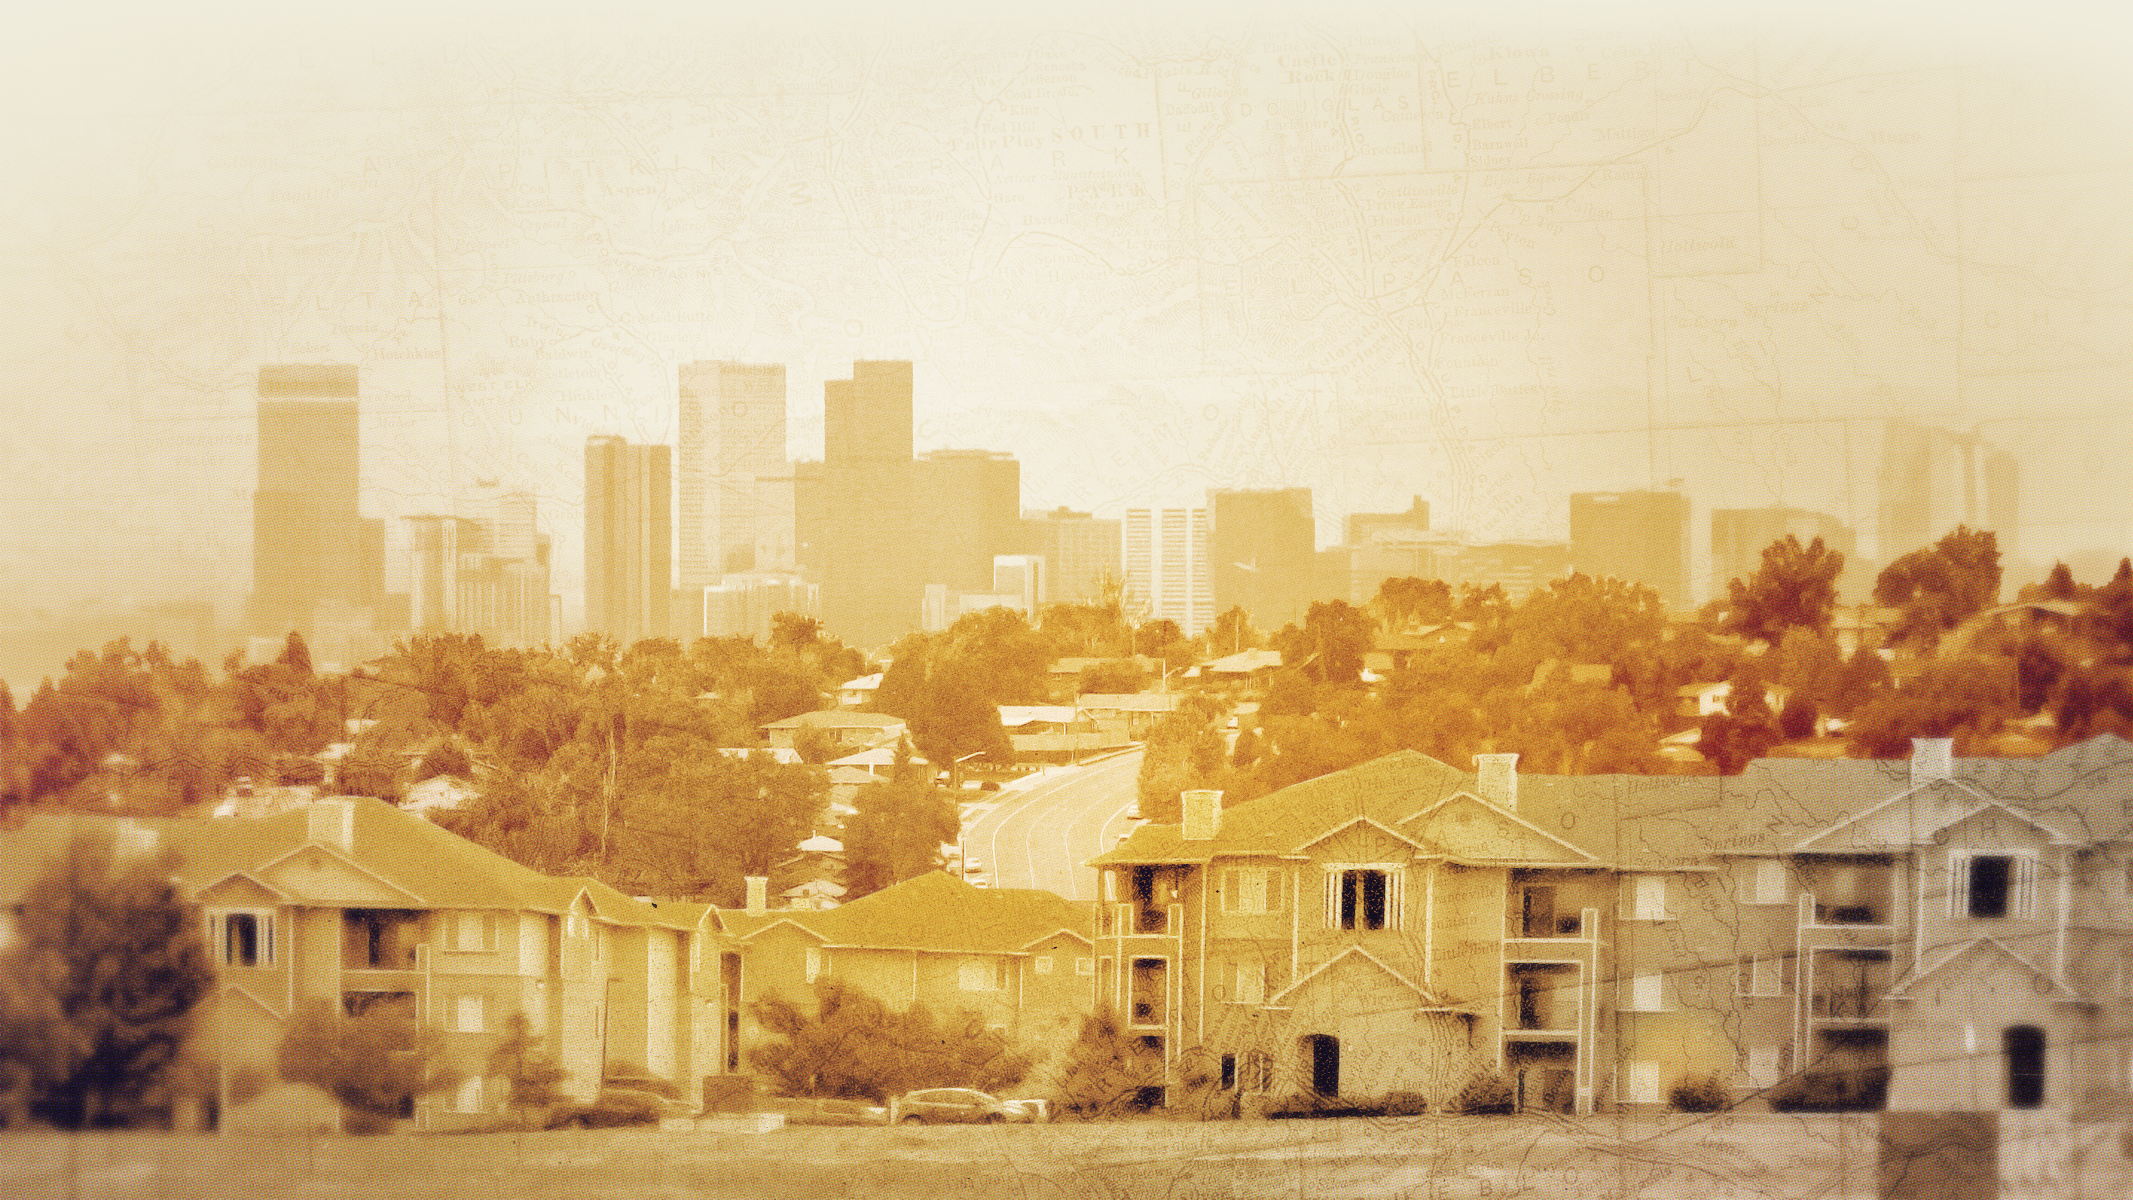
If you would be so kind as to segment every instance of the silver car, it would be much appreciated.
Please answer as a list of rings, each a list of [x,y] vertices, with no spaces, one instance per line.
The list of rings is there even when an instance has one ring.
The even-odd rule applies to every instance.
[[[981,1091],[961,1088],[938,1088],[911,1092],[892,1101],[889,1114],[894,1122],[904,1124],[995,1124],[1011,1122],[1028,1123],[1032,1116],[1025,1110],[1011,1106]]]

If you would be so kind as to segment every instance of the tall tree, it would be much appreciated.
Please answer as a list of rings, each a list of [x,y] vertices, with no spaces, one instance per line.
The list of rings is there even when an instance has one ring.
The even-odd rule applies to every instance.
[[[1303,627],[1287,626],[1273,638],[1273,646],[1283,654],[1284,666],[1300,668],[1316,682],[1352,687],[1359,683],[1364,654],[1372,645],[1376,624],[1368,614],[1340,600],[1313,602],[1307,611]]]
[[[1259,631],[1252,625],[1249,614],[1240,606],[1234,606],[1218,615],[1204,636],[1210,656],[1220,657],[1259,647],[1263,639]]]
[[[852,802],[857,812],[847,820],[843,833],[846,897],[848,901],[939,868],[942,863],[940,847],[956,839],[961,825],[953,795],[932,786],[924,770],[898,771],[892,780],[862,787]]]
[[[436,1026],[419,1023],[410,1003],[377,1002],[351,1016],[327,999],[312,999],[297,1009],[278,1048],[278,1067],[284,1079],[310,1084],[339,1100],[352,1119],[350,1132],[381,1132],[392,1119],[410,1117],[415,1100],[456,1085],[461,1076],[443,1062],[444,1038]]]
[[[1960,526],[1933,545],[1901,556],[1889,564],[1877,578],[1873,594],[1877,604],[1899,610],[1892,637],[1930,650],[1944,633],[1996,601],[2001,578],[2000,557],[1995,534]]]
[[[1369,604],[1370,610],[1390,628],[1397,629],[1413,623],[1440,624],[1451,619],[1455,604],[1450,585],[1441,579],[1426,579],[1411,576],[1384,579]]]
[[[189,1034],[194,1008],[212,987],[213,971],[200,939],[198,910],[183,900],[171,878],[176,864],[169,855],[122,858],[110,837],[75,837],[37,877],[24,896],[14,945],[0,955],[0,1057],[29,1082],[34,1112],[65,1129],[139,1121],[163,1091]]]
[[[771,994],[752,1005],[757,1022],[776,1039],[750,1048],[749,1065],[773,1079],[787,1094],[886,1101],[889,1096],[917,1087],[962,1087],[997,1092],[1019,1085],[1034,1064],[1028,1055],[1014,1051],[1004,1033],[992,1030],[975,1014],[961,1014],[942,1022],[921,1005],[898,1013],[870,994],[834,978],[816,982],[811,1010],[782,996]]]
[[[1843,554],[1825,546],[1820,536],[1803,546],[1795,535],[1789,534],[1764,549],[1760,565],[1746,580],[1734,579],[1728,583],[1729,598],[1719,631],[1776,644],[1788,631],[1796,628],[1823,633],[1829,629],[1837,600],[1836,582],[1845,562]]]

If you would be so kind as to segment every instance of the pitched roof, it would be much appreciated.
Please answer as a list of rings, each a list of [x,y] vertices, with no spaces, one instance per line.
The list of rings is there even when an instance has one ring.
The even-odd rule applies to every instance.
[[[1086,934],[1093,922],[1093,907],[1038,889],[982,889],[937,870],[825,911],[781,910],[751,917],[742,915],[746,937],[785,920],[822,938],[829,946],[919,950],[952,953],[1015,953],[1063,929]]]
[[[887,714],[843,709],[830,709],[805,713],[761,725],[761,729],[834,728],[870,728],[884,730],[906,726],[905,719]]]

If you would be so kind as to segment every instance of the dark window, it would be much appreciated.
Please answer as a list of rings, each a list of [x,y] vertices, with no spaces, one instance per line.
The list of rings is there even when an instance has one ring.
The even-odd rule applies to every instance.
[[[1339,1095],[1340,1051],[1338,1038],[1330,1035],[1312,1034],[1303,1039],[1310,1057],[1313,1091],[1325,1096]]]
[[[2035,1108],[2043,1104],[2045,1077],[2045,1034],[2037,1026],[2021,1025],[2003,1030],[2003,1047],[2007,1065],[2007,1104],[2015,1108]]]
[[[1531,886],[1523,889],[1523,936],[1530,938],[1544,938],[1556,936],[1555,905],[1555,888],[1551,886]]]
[[[1342,872],[1340,899],[1340,928],[1375,930],[1385,928],[1387,911],[1387,881],[1385,871],[1357,869]]]
[[[253,966],[261,963],[259,922],[255,915],[247,913],[232,913],[225,918],[226,947],[225,963],[235,966]]]
[[[1972,857],[1969,861],[1968,884],[1968,915],[1975,918],[2002,918],[2007,917],[2013,861],[2009,856],[1986,855]]]
[[[1220,1059],[1220,1089],[1225,1091],[1233,1089],[1236,1085],[1237,1075],[1236,1071],[1237,1063],[1235,1054],[1223,1054]]]

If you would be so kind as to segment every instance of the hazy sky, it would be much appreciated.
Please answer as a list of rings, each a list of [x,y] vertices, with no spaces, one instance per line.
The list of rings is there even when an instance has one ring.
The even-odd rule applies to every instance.
[[[340,27],[267,9],[39,15],[7,51],[0,184],[0,588],[17,609],[243,593],[248,585],[254,372],[268,362],[355,362],[362,367],[365,510],[375,517],[439,510],[480,477],[535,488],[567,613],[579,612],[582,444],[590,432],[672,440],[677,364],[705,357],[788,364],[793,456],[820,455],[822,384],[862,357],[915,360],[919,447],[980,446],[1018,455],[1027,507],[1197,503],[1207,486],[1312,486],[1327,543],[1342,512],[1431,500],[1438,525],[1489,537],[1564,537],[1569,491],[1682,483],[1695,500],[1700,552],[1709,507],[1792,502],[1871,524],[1875,417],[1902,416],[1979,432],[2023,461],[2021,558],[2111,560],[2133,548],[2126,365],[2133,318],[2132,168],[2124,27],[2093,8],[1900,6],[1874,24],[1813,6],[1694,24],[1667,8],[1602,19],[1524,8],[1486,28],[1428,6],[1251,8],[1081,8],[1078,27],[943,9],[889,21],[812,8],[753,30],[706,15],[565,28],[532,9],[387,8]]]

